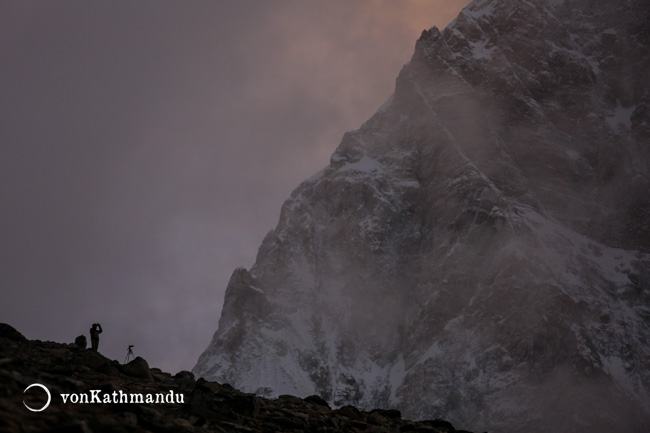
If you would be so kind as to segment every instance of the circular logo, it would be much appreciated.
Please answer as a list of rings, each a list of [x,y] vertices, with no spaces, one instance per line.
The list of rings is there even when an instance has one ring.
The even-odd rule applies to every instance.
[[[48,388],[43,385],[38,383],[34,383],[34,384],[28,386],[24,391],[24,393],[33,387],[39,387],[43,389],[47,394],[48,398],[46,403],[43,407],[39,409],[35,409],[29,406],[23,401],[23,403],[27,409],[33,412],[40,412],[46,409],[49,405],[51,401],[51,395],[48,389]]]

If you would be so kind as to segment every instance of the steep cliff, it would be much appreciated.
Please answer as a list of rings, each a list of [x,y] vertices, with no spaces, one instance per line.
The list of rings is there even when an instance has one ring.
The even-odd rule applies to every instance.
[[[650,426],[650,193],[650,9],[644,1],[565,0],[512,1],[475,0],[442,32],[435,28],[422,32],[411,62],[400,71],[394,95],[359,130],[346,133],[326,168],[301,184],[284,204],[277,227],[265,237],[252,270],[236,269],[229,283],[218,330],[194,369],[195,374],[263,394],[318,394],[335,405],[353,404],[365,407],[397,407],[411,418],[445,417],[461,427],[535,431],[646,431]]]

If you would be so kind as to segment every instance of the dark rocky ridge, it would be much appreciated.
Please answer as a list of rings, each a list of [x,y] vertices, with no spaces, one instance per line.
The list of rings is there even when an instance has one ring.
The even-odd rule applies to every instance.
[[[241,392],[226,384],[194,379],[193,374],[185,371],[172,375],[155,368],[149,368],[145,360],[140,357],[125,366],[110,360],[99,353],[70,344],[29,340],[9,325],[0,324],[0,432],[54,432],[65,433],[117,432],[385,432],[458,433],[449,422],[438,420],[414,422],[402,419],[399,410],[385,410],[361,411],[351,405],[333,410],[321,397],[313,396],[302,399],[288,395],[272,400]],[[159,393],[168,394],[170,390],[183,395],[183,404],[129,404],[123,403],[63,404],[60,394],[88,393],[92,390],[101,390],[100,396],[115,392],[152,394]],[[23,398],[34,408],[42,407],[47,401],[39,399],[39,392],[23,394],[25,388],[34,383],[44,384],[53,396],[50,406],[42,412],[30,412],[23,405]]]

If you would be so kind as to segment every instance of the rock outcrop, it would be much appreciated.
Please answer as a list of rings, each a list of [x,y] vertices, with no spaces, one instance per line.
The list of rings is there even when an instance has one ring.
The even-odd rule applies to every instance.
[[[150,369],[144,359],[138,358],[125,366],[108,359],[97,352],[80,348],[76,345],[51,342],[29,341],[9,325],[0,324],[0,432],[30,432],[88,433],[97,432],[172,432],[176,433],[223,432],[397,432],[452,433],[457,432],[450,423],[440,420],[414,422],[402,419],[399,411],[387,410],[361,411],[351,405],[333,411],[327,402],[318,396],[311,396],[305,399],[284,395],[272,400],[241,392],[229,385],[195,379],[192,373],[185,371],[172,375],[154,367]],[[120,394],[163,395],[163,403],[134,403],[120,400]],[[31,384],[41,384],[47,388],[51,396],[51,403],[42,412],[30,412],[24,404],[39,410],[47,403],[47,395],[42,388],[26,390]],[[89,403],[80,403],[82,394],[86,394]],[[93,394],[103,402],[93,402]],[[108,396],[111,402],[103,401]]]
[[[650,85],[650,8],[642,0],[475,0],[443,31],[433,28],[422,33],[410,63],[400,72],[393,97],[357,131],[346,133],[327,168],[301,184],[283,206],[277,227],[265,237],[253,268],[235,270],[227,289],[218,329],[193,371],[198,376],[230,383],[259,395],[319,394],[337,406],[396,407],[412,419],[445,416],[462,427],[503,431],[647,431],[650,427]]]

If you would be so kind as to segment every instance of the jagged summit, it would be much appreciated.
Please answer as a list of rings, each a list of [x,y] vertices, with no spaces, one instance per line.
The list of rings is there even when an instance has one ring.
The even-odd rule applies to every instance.
[[[554,0],[505,2],[473,1],[448,28],[423,31],[411,60],[398,75],[394,96],[358,130],[346,133],[326,168],[300,185],[283,205],[278,226],[265,237],[252,270],[236,269],[228,286],[219,328],[194,369],[196,374],[264,394],[319,394],[337,406],[351,403],[367,407],[397,407],[413,418],[445,417],[466,428],[512,431],[514,426],[526,431],[646,431],[650,417],[650,286],[650,86],[646,72],[650,66],[650,9],[641,1]]]

